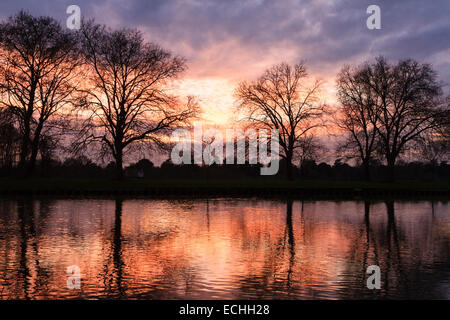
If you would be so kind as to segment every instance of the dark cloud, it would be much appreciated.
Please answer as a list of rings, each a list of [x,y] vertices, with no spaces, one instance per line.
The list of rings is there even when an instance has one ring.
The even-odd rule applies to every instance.
[[[219,72],[236,72],[245,73],[245,68],[260,67],[265,63],[286,60],[306,60],[314,72],[329,75],[333,73],[344,63],[358,63],[381,54],[393,59],[413,58],[432,63],[437,68],[445,82],[450,83],[449,61],[450,45],[450,1],[446,0],[379,0],[375,1],[345,0],[246,0],[137,0],[63,1],[59,0],[19,1],[0,3],[0,11],[3,18],[24,8],[34,14],[54,16],[64,22],[66,17],[65,10],[69,4],[79,4],[84,16],[94,18],[99,22],[116,27],[137,27],[143,30],[149,40],[155,41],[188,58],[194,67],[209,69],[208,74],[213,74],[216,67]],[[367,30],[366,25],[366,9],[372,3],[381,7],[382,30]],[[248,64],[242,67],[239,63]]]

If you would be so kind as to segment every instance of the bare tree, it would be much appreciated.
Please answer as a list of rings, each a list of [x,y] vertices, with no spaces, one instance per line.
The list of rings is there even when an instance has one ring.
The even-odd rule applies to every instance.
[[[305,172],[305,164],[309,161],[314,161],[324,156],[322,155],[327,152],[327,148],[323,145],[315,135],[311,134],[306,134],[300,138],[298,144],[299,146],[294,153],[294,157],[299,163],[301,176],[304,176]]]
[[[418,138],[418,142],[415,148],[416,153],[418,153],[418,157],[432,164],[438,164],[439,160],[443,160],[448,159],[449,154],[450,150],[450,140],[438,135],[437,133],[426,133],[428,134],[423,134]]]
[[[14,115],[17,121],[21,138],[21,146],[19,166],[23,170],[27,161],[28,163],[27,175],[31,175],[34,171],[41,138],[50,121],[54,122],[66,115],[68,106],[73,99],[75,73],[76,68],[79,61],[76,48],[76,36],[68,30],[63,29],[57,21],[49,17],[34,17],[22,10],[15,16],[0,24],[0,91],[2,95],[1,106],[10,110]]]
[[[441,86],[437,79],[437,75],[430,65],[412,60],[403,60],[393,65],[389,64],[384,57],[379,57],[373,64],[369,65],[363,73],[364,82],[369,86],[376,96],[376,112],[370,114],[380,142],[380,149],[386,160],[388,167],[390,180],[394,180],[394,166],[399,156],[415,144],[422,134],[435,130],[442,126],[441,118],[448,112],[448,106],[443,103]]]
[[[313,160],[317,160],[323,157],[323,153],[327,152],[327,148],[323,145],[316,135],[312,134],[307,134],[300,138],[298,142],[299,146],[296,150],[295,154],[295,158],[300,164],[305,161]]]
[[[10,113],[6,110],[0,110],[0,166],[9,168],[13,166],[16,160],[16,156],[19,151],[19,133],[15,127],[13,120]]]
[[[282,63],[267,70],[260,78],[253,82],[242,82],[236,90],[236,95],[240,103],[239,105],[245,116],[245,120],[253,127],[264,129],[277,129],[279,133],[279,141],[282,151],[280,155],[286,162],[286,175],[288,179],[293,180],[292,171],[294,152],[301,146],[300,142],[302,137],[322,125],[321,119],[325,112],[325,106],[319,102],[319,89],[322,82],[316,81],[310,88],[301,82],[308,76],[303,62],[292,66]]]
[[[438,126],[432,130],[425,131],[418,136],[417,147],[416,145],[415,150],[418,154],[418,157],[423,159],[433,164],[437,164],[440,160],[443,161],[448,161],[450,154],[450,109],[448,108],[448,104],[450,97],[447,97],[447,110],[438,118],[439,126]]]
[[[363,166],[366,180],[371,180],[370,171],[370,165],[376,152],[377,142],[377,120],[376,113],[378,109],[376,107],[378,98],[371,87],[366,81],[367,64],[356,68],[345,66],[340,72],[337,79],[337,95],[339,103],[338,107],[338,111],[334,116],[335,123],[345,134],[344,139],[338,146],[338,153],[343,154],[346,159],[356,159],[360,160]]]
[[[189,98],[187,104],[183,106],[177,98],[169,93],[168,88],[169,81],[178,76],[185,68],[185,60],[179,57],[175,57],[155,44],[145,42],[140,31],[131,29],[111,30],[91,22],[83,23],[80,31],[83,51],[86,65],[89,69],[89,74],[86,78],[87,84],[85,91],[86,95],[86,110],[89,116],[84,123],[83,134],[88,133],[76,145],[76,150],[93,142],[100,142],[104,153],[112,155],[115,160],[118,180],[123,178],[123,165],[124,153],[145,144],[164,146],[164,137],[175,127],[186,124],[189,119],[195,115],[196,105],[193,99]]]

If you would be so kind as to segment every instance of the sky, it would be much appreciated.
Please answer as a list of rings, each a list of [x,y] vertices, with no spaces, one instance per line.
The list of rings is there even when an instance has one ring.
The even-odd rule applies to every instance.
[[[176,87],[183,95],[196,95],[203,110],[204,120],[221,127],[229,126],[233,119],[234,90],[239,81],[255,79],[269,67],[280,62],[294,63],[304,61],[312,78],[318,78],[324,80],[323,96],[327,103],[334,103],[335,75],[344,64],[358,64],[382,55],[393,61],[405,58],[412,58],[432,64],[439,74],[440,80],[446,84],[450,83],[450,0],[369,0],[246,0],[126,0],[72,1],[60,0],[18,0],[0,2],[0,18],[4,19],[23,9],[35,15],[53,16],[65,26],[68,15],[65,9],[74,3],[80,7],[82,16],[114,28],[128,27],[140,29],[148,41],[157,43],[177,55],[185,56],[189,67]],[[365,24],[370,14],[366,13],[367,6],[377,4],[381,10],[381,30],[369,30]]]

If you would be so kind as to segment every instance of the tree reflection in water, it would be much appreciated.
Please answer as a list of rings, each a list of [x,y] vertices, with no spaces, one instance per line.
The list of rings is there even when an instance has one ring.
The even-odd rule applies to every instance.
[[[1,299],[84,298],[110,298],[114,299],[139,298],[165,299],[194,298],[206,299],[217,298],[294,298],[447,298],[450,279],[450,211],[446,202],[361,202],[229,200],[125,200],[57,200],[21,198],[17,200],[0,200],[0,295]],[[82,269],[82,290],[68,290],[66,268],[75,264]],[[378,265],[381,270],[382,290],[368,290],[366,268],[371,265]]]

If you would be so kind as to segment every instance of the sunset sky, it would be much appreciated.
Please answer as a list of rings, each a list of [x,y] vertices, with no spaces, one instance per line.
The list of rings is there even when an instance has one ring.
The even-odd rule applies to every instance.
[[[35,15],[51,15],[66,25],[66,9],[68,5],[79,4],[83,16],[112,27],[135,27],[141,29],[147,40],[157,43],[177,54],[187,58],[189,68],[179,86],[181,93],[198,96],[206,121],[224,127],[232,122],[233,90],[239,81],[256,79],[269,66],[281,62],[294,63],[301,60],[305,60],[311,76],[325,80],[324,99],[332,104],[334,100],[334,76],[345,63],[360,63],[381,54],[392,60],[408,57],[432,63],[444,83],[450,83],[450,0],[423,1],[413,0],[380,1],[318,0],[249,0],[245,1],[231,0],[161,0],[143,1],[106,0],[94,1],[19,0],[0,2],[0,17],[5,18],[14,14],[20,9],[24,9]],[[382,30],[370,30],[366,27],[367,7],[372,4],[380,5]]]

